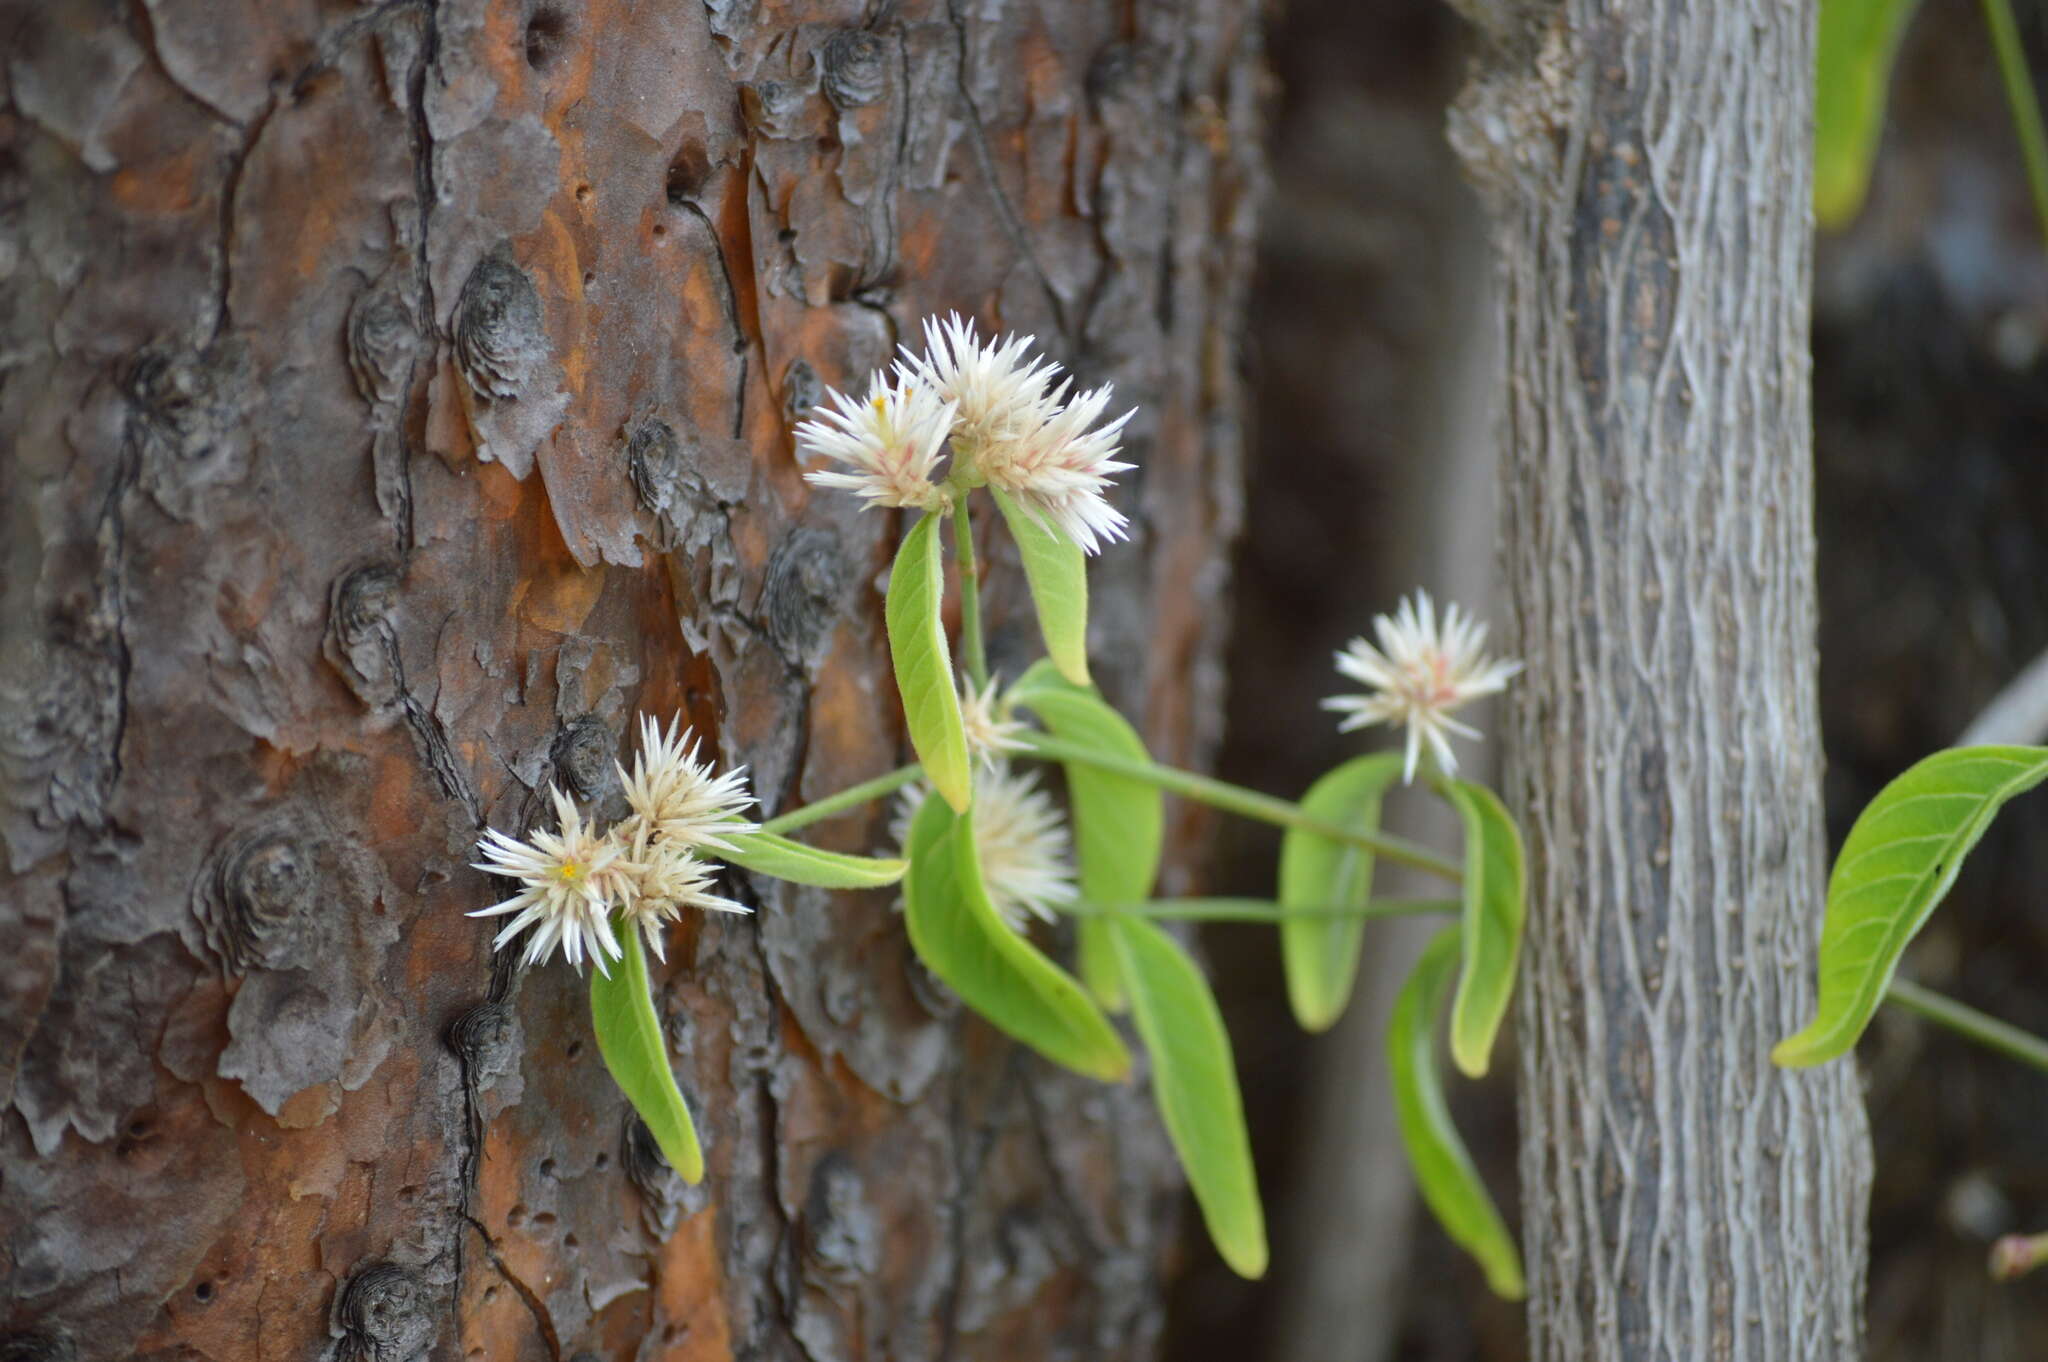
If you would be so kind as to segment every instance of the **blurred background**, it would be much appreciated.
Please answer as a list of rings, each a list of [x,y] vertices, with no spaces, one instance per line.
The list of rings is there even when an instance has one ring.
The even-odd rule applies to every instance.
[[[1226,778],[1291,795],[1364,742],[1338,734],[1314,702],[1334,689],[1329,654],[1417,585],[1494,615],[1492,340],[1485,233],[1441,132],[1465,64],[1462,26],[1441,0],[1287,0],[1271,17],[1273,177],[1251,336],[1256,419],[1237,591]],[[1869,202],[1852,227],[1817,244],[1813,333],[1827,794],[1833,839],[1886,780],[1961,730],[2048,642],[2048,265],[1981,14],[1972,0],[1925,0],[1904,41]],[[1525,1355],[1520,1311],[1488,1295],[1479,1274],[1417,1210],[1386,1100],[1379,1023],[1420,942],[1411,929],[1377,926],[1351,1011],[1331,1034],[1306,1040],[1290,1023],[1270,932],[1210,927],[1205,938],[1230,1017],[1275,1235],[1276,1267],[1265,1283],[1243,1283],[1217,1263],[1192,1214],[1165,1355],[1174,1362],[1256,1357],[1278,1362],[1499,1361]],[[2048,1279],[1991,1284],[1985,1254],[1999,1233],[2048,1229],[2048,1081],[1899,1016],[1884,1016],[1860,1051],[1876,1145],[1869,1330],[1875,1362],[2035,1362],[2048,1357]],[[2048,806],[2037,798],[2000,821],[1907,961],[1911,976],[2040,1033],[2048,1028]],[[1457,1118],[1504,1210],[1516,1216],[1512,1065],[1457,1091]],[[1231,819],[1211,869],[1217,892],[1269,894],[1278,841]],[[2038,84],[2048,72],[2048,4],[2021,3],[2019,20]]]

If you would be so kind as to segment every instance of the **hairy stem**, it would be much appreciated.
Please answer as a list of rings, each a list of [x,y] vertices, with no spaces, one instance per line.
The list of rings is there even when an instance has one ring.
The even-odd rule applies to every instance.
[[[762,824],[761,831],[774,834],[783,834],[852,810],[894,792],[922,776],[922,765],[912,764],[862,782],[800,808],[781,815]]]
[[[1460,902],[1450,899],[1371,899],[1363,907],[1289,908],[1270,900],[1243,898],[1183,898],[1120,904],[1078,903],[1060,906],[1062,912],[1075,917],[1098,917],[1124,915],[1163,920],[1275,923],[1289,919],[1358,918],[1371,919],[1459,912]]]
[[[964,492],[958,499],[958,515],[954,522],[961,609],[961,645],[969,678],[978,692],[986,687],[989,679],[979,597],[980,586],[968,497]]]
[[[1392,835],[1351,830],[1307,815],[1296,804],[1205,776],[1154,763],[1129,760],[1077,744],[1034,734],[1029,740],[1028,754],[1044,760],[1087,765],[1142,781],[1177,794],[1247,818],[1304,830],[1337,842],[1364,847],[1389,860],[1408,865],[1454,882],[1463,879],[1458,864],[1420,845]]]
[[[2038,99],[2032,83],[2010,0],[1984,0],[1984,9],[2013,121],[2019,138],[2027,178],[2044,239],[2048,239],[2048,134],[2044,134],[2043,121]]]
[[[1894,979],[1887,992],[1887,1000],[1931,1022],[1982,1046],[2043,1072],[2048,1072],[2048,1041],[1929,989],[1902,979]]]

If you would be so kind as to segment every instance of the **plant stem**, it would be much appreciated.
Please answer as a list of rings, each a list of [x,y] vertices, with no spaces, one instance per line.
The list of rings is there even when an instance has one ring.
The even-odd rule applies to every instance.
[[[1360,918],[1369,919],[1457,912],[1461,905],[1452,899],[1372,899],[1360,908],[1288,908],[1270,900],[1242,898],[1183,898],[1124,904],[1063,904],[1061,911],[1075,917],[1102,917],[1126,915],[1156,920],[1177,920],[1275,923],[1288,919]]]
[[[963,491],[957,499],[958,511],[954,523],[961,609],[961,643],[968,675],[978,692],[986,687],[989,679],[979,597],[979,580],[968,494]]]
[[[1934,991],[1902,979],[1894,979],[1887,990],[1887,1000],[1973,1042],[2043,1072],[2048,1072],[2048,1041]]]
[[[2009,0],[1983,0],[1984,9],[2012,117],[2018,135],[2032,198],[2044,236],[2048,241],[2048,134],[2044,134],[2042,115]]]
[[[919,764],[912,764],[855,785],[761,824],[761,831],[773,834],[783,834],[851,810],[890,794],[920,777],[923,769]]]
[[[1155,763],[1130,760],[1084,746],[1035,734],[1029,738],[1028,753],[1045,760],[1087,765],[1141,781],[1243,817],[1307,831],[1334,841],[1364,847],[1387,859],[1457,882],[1462,881],[1462,869],[1454,862],[1421,845],[1391,835],[1353,830],[1310,816],[1293,803],[1204,776]]]

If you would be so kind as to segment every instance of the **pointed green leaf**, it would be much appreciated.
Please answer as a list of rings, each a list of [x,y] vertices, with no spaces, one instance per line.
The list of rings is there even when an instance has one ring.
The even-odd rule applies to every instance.
[[[925,514],[909,532],[899,550],[887,589],[885,616],[895,674],[911,741],[930,781],[956,810],[965,810],[971,799],[969,756],[943,620],[944,569],[939,514]]]
[[[1088,599],[1085,555],[1079,546],[1051,529],[1001,491],[990,488],[1019,550],[1047,652],[1062,676],[1078,686],[1090,684],[1086,646]]]
[[[2048,779],[2048,748],[1982,746],[1945,750],[1922,760],[1886,786],[1856,819],[1831,872],[1820,948],[1817,1016],[1804,1030],[1778,1043],[1771,1056],[1780,1065],[1805,1068],[1851,1050],[1884,997],[1903,952],[1951,887],[1962,863],[2005,802]]]
[[[708,854],[751,871],[787,881],[830,889],[861,889],[883,887],[896,883],[904,874],[908,864],[900,859],[864,857],[821,850],[772,833],[753,833],[728,837],[732,851],[708,850]]]
[[[1424,1200],[1449,1236],[1478,1261],[1493,1292],[1510,1300],[1522,1299],[1526,1290],[1518,1252],[1452,1122],[1435,1057],[1434,1027],[1461,948],[1459,928],[1445,928],[1425,951],[1396,1000],[1388,1025],[1387,1051],[1401,1137]]]
[[[669,1066],[662,1028],[652,1002],[648,973],[638,930],[629,924],[617,923],[614,929],[624,949],[624,958],[613,965],[609,976],[596,972],[591,979],[591,1004],[594,1033],[602,1059],[621,1091],[648,1127],[668,1163],[687,1184],[700,1183],[704,1170],[702,1154],[689,1112]]]
[[[1451,1052],[1458,1069],[1469,1077],[1482,1077],[1513,992],[1525,919],[1526,873],[1522,840],[1510,814],[1492,791],[1469,781],[1438,779],[1435,787],[1457,809],[1465,825],[1465,860],[1461,932],[1462,966],[1452,1011]]]
[[[1881,136],[1887,95],[1897,50],[1918,0],[1821,0],[1818,24],[1814,186],[1816,215],[1822,227],[1833,230],[1847,226],[1862,206]]]
[[[1131,1060],[1120,1038],[1077,981],[1054,964],[1002,920],[987,896],[975,851],[970,812],[956,815],[944,800],[927,797],[912,822],[907,848],[910,869],[904,880],[906,922],[914,949],[928,968],[991,1024],[1057,1063],[1094,1078],[1116,1081],[1128,1075]]]
[[[1227,1264],[1242,1277],[1255,1280],[1265,1273],[1269,1257],[1264,1220],[1230,1043],[1218,1006],[1201,971],[1173,938],[1143,919],[1119,916],[1106,919],[1129,993],[1134,1021],[1152,1059],[1154,1096],[1214,1244]]]
[[[1081,892],[1085,901],[1106,904],[1138,902],[1150,898],[1160,861],[1164,832],[1164,798],[1157,785],[1080,763],[1064,764],[1075,840]],[[1052,735],[1134,761],[1149,762],[1149,755],[1137,731],[1095,692],[1069,683],[1050,665],[1042,661],[1029,669],[1010,691],[1011,699],[1034,712]],[[1122,990],[1117,986],[1114,954],[1100,923],[1084,919],[1079,926],[1080,968],[1096,997],[1112,1009],[1122,1007]]]
[[[1281,924],[1281,947],[1289,1001],[1299,1024],[1307,1031],[1324,1031],[1340,1017],[1352,993],[1363,935],[1365,918],[1324,914]],[[1368,848],[1334,842],[1296,828],[1283,835],[1279,872],[1279,898],[1282,906],[1300,909],[1362,908],[1370,893],[1375,858]],[[1398,754],[1381,754],[1349,760],[1317,780],[1300,801],[1301,810],[1316,819],[1361,832],[1378,831],[1383,792],[1403,771]]]

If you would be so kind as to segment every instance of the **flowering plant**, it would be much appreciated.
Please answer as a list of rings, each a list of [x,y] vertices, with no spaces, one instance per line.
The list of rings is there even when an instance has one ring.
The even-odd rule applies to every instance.
[[[1212,1238],[1228,1265],[1249,1278],[1265,1271],[1267,1241],[1230,1041],[1202,970],[1160,919],[1252,919],[1277,926],[1290,1003],[1306,1030],[1329,1028],[1348,1004],[1368,919],[1440,910],[1458,918],[1430,947],[1396,1002],[1388,1042],[1399,1126],[1428,1204],[1504,1295],[1524,1290],[1517,1252],[1449,1120],[1433,1041],[1438,1017],[1448,1009],[1450,1054],[1461,1073],[1484,1074],[1512,991],[1524,918],[1521,837],[1495,794],[1457,776],[1451,735],[1477,736],[1453,713],[1506,685],[1520,665],[1486,657],[1484,626],[1419,594],[1337,655],[1338,670],[1366,690],[1326,701],[1349,729],[1382,722],[1405,729],[1405,751],[1357,756],[1323,775],[1297,804],[1152,762],[1139,733],[1094,689],[1088,669],[1087,559],[1127,534],[1127,519],[1109,503],[1127,413],[1109,418],[1110,388],[1079,390],[1021,336],[986,341],[958,317],[925,324],[923,352],[908,350],[858,398],[834,391],[795,432],[811,484],[918,516],[903,535],[886,588],[885,615],[893,668],[916,763],[756,825],[741,771],[715,776],[685,735],[643,718],[634,772],[621,771],[631,815],[601,833],[556,791],[557,830],[520,841],[487,831],[478,868],[516,880],[520,892],[477,915],[512,915],[495,944],[526,936],[525,963],[540,963],[558,946],[572,966],[591,960],[593,1021],[605,1061],[679,1173],[695,1182],[704,1164],[651,1004],[643,947],[662,955],[661,930],[684,908],[746,912],[715,892],[714,861],[829,889],[900,885],[908,941],[927,968],[985,1020],[1050,1060],[1102,1081],[1127,1077],[1132,1056],[1111,1014],[1126,1011],[1149,1056],[1153,1091]],[[1285,829],[1274,900],[1155,898],[1167,791]],[[1047,656],[1005,686],[989,672],[981,629],[981,583],[970,518],[985,495],[1017,545]],[[895,796],[899,857],[851,857],[805,847],[783,835],[869,801]],[[1466,835],[1463,864],[1378,830],[1385,795],[1416,783],[1456,808]],[[1371,896],[1376,859],[1403,861],[1459,885],[1457,898],[1403,902]],[[1072,918],[1076,969],[1071,974],[1032,938],[1036,927]],[[959,605],[958,657],[941,609],[949,583],[942,533],[951,521]],[[1059,767],[1066,795],[1064,811],[1022,761]]]

